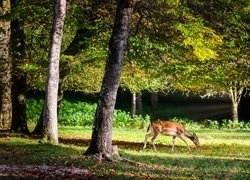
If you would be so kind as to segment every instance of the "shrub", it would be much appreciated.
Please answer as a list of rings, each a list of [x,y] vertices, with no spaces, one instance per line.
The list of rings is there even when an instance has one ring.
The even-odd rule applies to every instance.
[[[27,99],[26,107],[26,111],[28,123],[36,123],[38,120],[41,114],[42,110],[43,102],[45,102],[41,99],[35,100],[37,99]]]
[[[96,106],[96,104],[91,104],[84,102],[70,102],[65,100],[61,103],[60,107],[59,116],[59,120],[58,120],[60,125],[69,125],[73,126],[77,125],[84,126],[89,126],[93,125],[93,117],[95,112]]]
[[[150,121],[150,118],[147,114],[144,119],[141,115],[136,115],[134,116],[136,117],[132,118],[130,113],[123,111],[119,110],[115,110],[114,115],[114,127],[118,127],[123,128],[127,127],[130,128],[143,128],[148,125]]]
[[[245,124],[242,120],[241,122],[235,121],[237,122],[230,120],[226,120],[226,119],[222,121],[222,125],[221,128],[224,129],[243,129],[244,128],[244,124]]]
[[[203,128],[205,127],[201,124],[192,120],[188,119],[182,119],[176,117],[172,119],[174,120],[172,121],[176,121],[179,122],[185,126],[188,130],[198,130]]]
[[[218,121],[214,120],[205,120],[204,123],[205,127],[211,129],[218,130],[220,127],[220,125]]]
[[[204,126],[210,129],[230,129],[228,130],[237,129],[250,129],[250,123],[248,122],[240,121],[242,122],[237,122],[230,120],[223,119],[221,124],[216,120],[205,120],[204,124],[206,125]]]
[[[78,102],[72,102],[65,100],[64,99],[60,105],[60,109],[59,113],[58,122],[60,125],[81,126],[92,126],[93,124],[93,120],[97,104],[89,104],[91,103],[76,101]],[[131,114],[127,112],[120,110],[115,110],[114,115],[114,127],[125,128],[125,127],[132,128],[143,128],[148,125],[150,121],[150,117],[146,114],[145,118],[140,115],[136,116],[133,118],[131,118]],[[40,114],[42,111],[43,100],[28,99],[27,104],[27,114],[28,122],[31,123],[35,123],[38,121]]]

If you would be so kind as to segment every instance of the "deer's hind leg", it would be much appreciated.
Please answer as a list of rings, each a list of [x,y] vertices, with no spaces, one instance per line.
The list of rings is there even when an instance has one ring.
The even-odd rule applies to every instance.
[[[173,140],[172,144],[173,142],[172,147],[172,152],[174,152],[175,148],[175,140],[176,136],[173,136]]]
[[[145,149],[147,144],[147,139],[152,136],[154,135],[151,133],[150,134],[146,134],[145,137],[145,139],[143,149]]]

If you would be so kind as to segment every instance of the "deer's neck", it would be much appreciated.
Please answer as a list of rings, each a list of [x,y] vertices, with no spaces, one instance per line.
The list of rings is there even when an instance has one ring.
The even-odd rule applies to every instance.
[[[186,131],[185,134],[185,136],[189,138],[189,139],[193,139],[193,136],[190,132]]]

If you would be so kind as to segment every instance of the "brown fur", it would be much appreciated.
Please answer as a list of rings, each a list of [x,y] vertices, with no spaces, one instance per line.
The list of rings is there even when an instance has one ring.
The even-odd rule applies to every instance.
[[[173,142],[172,151],[174,151],[174,148],[175,138],[178,137],[185,142],[189,150],[191,150],[190,149],[186,141],[183,137],[185,136],[192,140],[196,146],[199,146],[199,141],[198,137],[194,134],[189,133],[186,129],[182,124],[178,122],[164,121],[153,121],[155,122],[151,122],[148,128],[148,132],[150,129],[150,134],[146,134],[145,139],[143,150],[145,147],[146,149],[147,139],[152,136],[152,144],[154,151],[156,151],[155,142],[156,137],[160,134],[173,136]]]

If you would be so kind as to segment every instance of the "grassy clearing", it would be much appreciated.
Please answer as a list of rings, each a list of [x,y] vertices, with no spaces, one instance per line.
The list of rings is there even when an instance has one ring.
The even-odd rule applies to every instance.
[[[18,134],[11,134],[4,132],[0,132],[0,164],[33,165],[48,165],[71,166],[88,169],[94,174],[117,179],[132,178],[159,178],[182,179],[192,179],[196,178],[203,179],[250,179],[250,131],[215,131],[205,130],[196,132],[200,138],[201,148],[198,149],[193,146],[192,142],[188,140],[188,142],[191,146],[192,152],[188,152],[184,144],[181,140],[177,140],[176,152],[172,153],[171,148],[172,138],[167,136],[160,136],[156,141],[158,152],[156,153],[152,151],[150,142],[147,149],[141,151],[143,144],[145,134],[145,130],[131,129],[113,129],[113,143],[119,146],[121,156],[128,158],[134,161],[140,162],[148,165],[137,165],[126,162],[105,162],[99,163],[95,157],[89,156],[82,156],[89,144],[89,140],[91,136],[91,128],[75,127],[60,127],[59,131],[61,144],[56,146],[48,144],[39,144],[38,140],[22,136]]]

